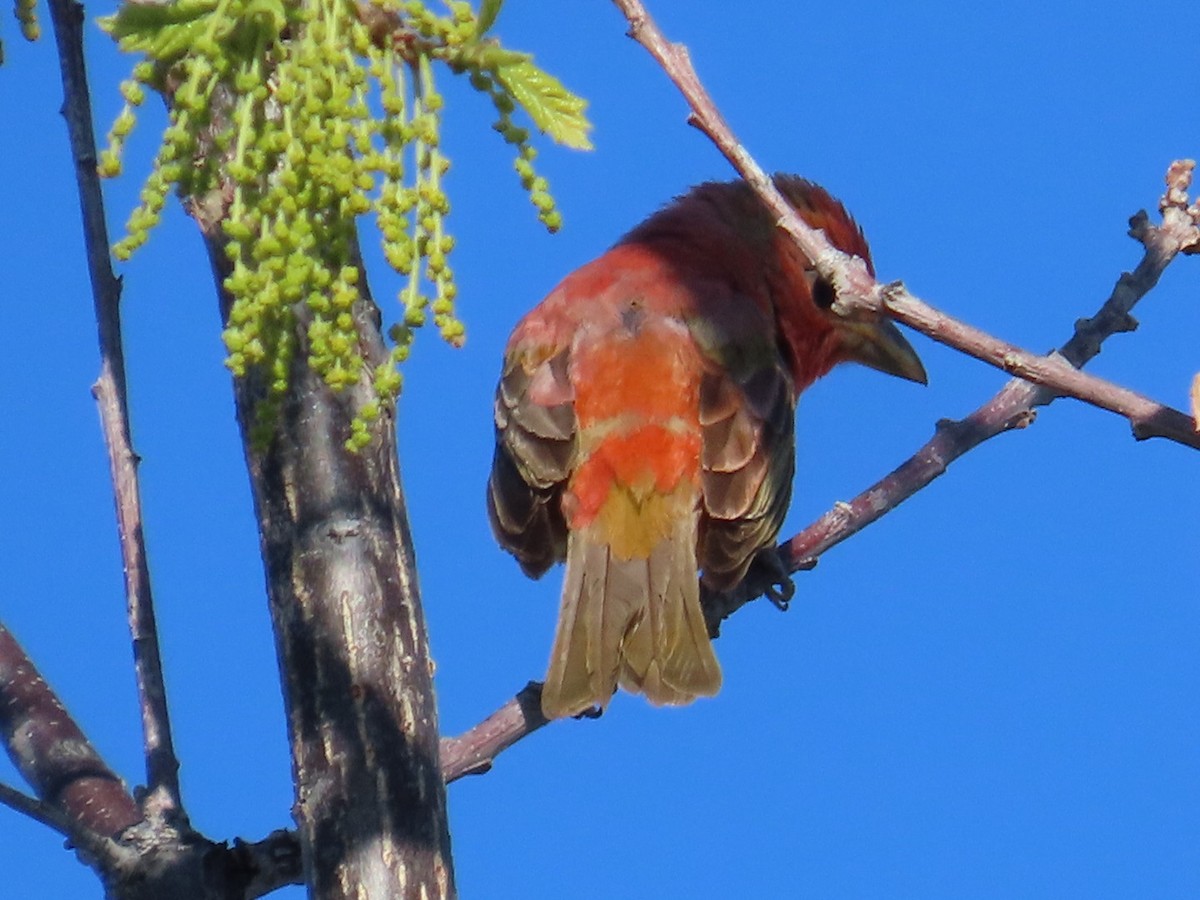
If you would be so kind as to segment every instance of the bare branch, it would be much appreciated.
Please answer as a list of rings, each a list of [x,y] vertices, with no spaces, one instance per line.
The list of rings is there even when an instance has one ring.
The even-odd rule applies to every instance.
[[[0,803],[52,829],[68,839],[72,838],[72,827],[66,817],[50,804],[28,795],[7,784],[0,783]]]
[[[17,768],[37,793],[37,799],[0,783],[0,802],[63,834],[106,884],[106,896],[128,898],[172,897],[181,898],[201,897],[228,900],[260,897],[283,885],[303,883],[300,844],[294,833],[279,830],[255,844],[236,840],[231,847],[210,840],[192,830],[185,820],[169,821],[154,805],[166,796],[164,791],[148,797],[143,810],[97,753],[11,634],[0,624],[0,738]]]
[[[1189,416],[1109,381],[1085,373],[1074,367],[1060,353],[1039,356],[992,337],[979,329],[940,313],[893,285],[885,290],[885,309],[897,320],[934,339],[1029,382],[1043,386],[1057,396],[1068,396],[1126,417],[1131,423],[1135,438],[1163,437],[1200,450],[1200,439]]]
[[[109,242],[98,175],[90,98],[82,47],[82,6],[70,0],[50,0],[65,96],[63,113],[67,123],[79,192],[101,354],[101,372],[92,392],[98,404],[113,481],[120,543],[126,583],[127,607],[142,718],[148,792],[166,794],[158,803],[164,814],[181,813],[177,759],[173,748],[148,567],[145,550],[137,471],[138,458],[131,443],[120,315],[120,283],[113,274],[109,258]]]
[[[112,866],[118,860],[132,860],[132,853],[113,839],[79,826],[50,804],[29,796],[8,785],[0,783],[0,802],[61,834],[71,846],[78,850],[86,861],[93,860],[102,861],[101,865]]]
[[[0,739],[17,769],[36,792],[37,802],[9,788],[1,800],[68,836],[78,847],[89,848],[96,844],[95,837],[112,838],[141,819],[141,811],[116,774],[107,766],[9,631],[0,624]]]
[[[779,224],[813,262],[817,269],[837,286],[838,307],[884,313],[935,340],[1020,377],[1130,419],[1136,438],[1162,437],[1200,449],[1200,441],[1188,416],[1112,383],[1080,373],[1060,359],[1032,354],[945,315],[909,293],[901,284],[881,285],[874,280],[863,262],[834,249],[819,230],[811,229],[787,203],[769,178],[737,140],[696,75],[684,46],[669,43],[639,0],[613,0],[630,21],[630,36],[644,46],[664,69],[691,105],[690,123],[703,130],[779,218]],[[1193,232],[1199,215],[1196,206],[1186,207],[1186,188],[1191,175],[1187,160],[1175,164],[1169,177],[1168,198],[1190,218]],[[1200,245],[1194,237],[1184,244],[1188,252]]]
[[[266,895],[286,885],[303,884],[302,852],[299,840],[294,831],[280,829],[273,832],[261,841],[251,842],[236,840],[228,852],[230,859],[253,876],[244,889],[244,896],[249,900]]]
[[[953,461],[981,443],[1003,432],[1028,426],[1036,418],[1036,409],[1052,402],[1061,394],[1017,377],[963,420],[938,422],[935,436],[892,472],[848,502],[838,505],[778,547],[782,566],[789,573],[813,567],[820,555],[886,514],[942,474]],[[1144,254],[1134,271],[1122,273],[1105,303],[1093,317],[1076,321],[1074,335],[1049,359],[1062,360],[1056,365],[1082,367],[1099,353],[1103,342],[1113,334],[1133,331],[1137,325],[1130,312],[1157,283],[1165,269],[1180,254],[1200,245],[1196,206],[1187,207],[1186,191],[1190,183],[1191,164],[1174,162],[1167,173],[1168,190],[1159,204],[1164,224],[1155,228],[1142,211],[1130,220],[1130,234],[1143,245]],[[771,582],[770,574],[753,570],[750,576],[730,594],[704,598],[710,621],[719,621],[767,590]],[[1172,438],[1195,447],[1195,433],[1185,433],[1176,416],[1183,415],[1139,398],[1152,406],[1146,417],[1135,421],[1135,437],[1149,437],[1158,429],[1172,429]]]
[[[496,756],[521,739],[549,723],[541,710],[541,682],[531,682],[494,713],[459,737],[441,739],[441,761],[443,778],[447,784],[467,775],[482,774],[490,769]]]
[[[778,218],[778,226],[789,234],[822,275],[834,284],[839,295],[846,293],[869,295],[880,287],[862,261],[831,246],[822,233],[806,224],[776,188],[773,182],[736,138],[698,77],[685,46],[669,43],[640,0],[613,0],[630,24],[629,35],[650,53],[683,94],[692,110],[687,121],[708,136]]]

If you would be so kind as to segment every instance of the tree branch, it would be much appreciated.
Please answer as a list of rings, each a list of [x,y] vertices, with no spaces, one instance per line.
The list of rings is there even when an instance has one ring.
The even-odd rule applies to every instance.
[[[372,426],[373,441],[356,453],[345,448],[356,412],[378,400],[369,377],[336,391],[308,364],[310,309],[303,301],[294,307],[296,350],[290,362],[287,394],[277,408],[270,440],[254,439],[269,399],[269,381],[259,369],[233,380],[234,395],[258,524],[292,755],[296,800],[293,809],[309,895],[323,899],[407,895],[446,899],[455,895],[429,646],[396,448],[395,407],[389,403]],[[228,321],[233,300],[223,283],[232,272],[222,222],[233,193],[216,190],[208,196],[189,198],[188,208],[206,240],[223,321]],[[391,363],[364,271],[352,312],[367,372]]]
[[[687,123],[704,132],[777,217],[777,225],[788,233],[822,275],[834,284],[839,295],[849,292],[867,294],[880,287],[867,269],[863,261],[837,250],[826,241],[822,232],[807,225],[777,189],[771,179],[738,141],[699,79],[684,45],[669,43],[640,0],[612,0],[625,16],[630,26],[628,34],[648,51],[683,94],[691,109]]]
[[[18,771],[36,792],[37,801],[7,787],[0,800],[67,836],[75,845],[109,862],[114,858],[115,843],[106,839],[115,837],[142,818],[141,811],[116,774],[107,766],[9,631],[0,624],[0,738]]]
[[[246,842],[236,839],[228,852],[231,860],[251,876],[244,889],[244,897],[248,900],[266,895],[286,885],[303,885],[303,865],[301,845],[294,831],[279,829],[258,842]]]
[[[684,46],[669,43],[639,0],[613,0],[630,22],[629,35],[649,51],[684,95],[692,109],[688,122],[705,133],[778,217],[779,223],[822,274],[836,284],[838,299],[835,305],[846,310],[863,310],[889,316],[938,341],[1017,376],[1130,419],[1136,438],[1163,437],[1200,450],[1200,439],[1186,415],[1105,380],[1081,373],[1055,357],[1042,357],[992,337],[933,308],[909,293],[900,283],[885,285],[877,283],[862,261],[832,248],[820,231],[807,226],[733,134],[699,80]],[[1186,196],[1173,208],[1182,209],[1193,233],[1185,247],[1200,247],[1194,231],[1200,210],[1186,207]],[[1186,161],[1174,164],[1173,172],[1187,168]]]
[[[279,830],[256,844],[235,840],[232,847],[206,839],[183,822],[175,823],[153,813],[143,818],[143,810],[95,750],[11,634],[0,624],[0,738],[18,770],[35,791],[36,799],[0,783],[0,802],[63,834],[105,884],[106,896],[118,900],[155,900],[166,896],[178,900],[245,900],[263,895],[283,885],[302,883],[299,844],[294,834]]]
[[[467,775],[483,774],[490,769],[496,756],[519,740],[549,723],[541,710],[541,682],[531,682],[509,701],[480,723],[457,737],[441,739],[441,762],[443,778],[447,784]]]
[[[1037,408],[1048,405],[1061,395],[1050,389],[1015,377],[990,399],[962,420],[941,420],[933,437],[897,468],[849,501],[835,506],[810,525],[778,546],[781,567],[789,573],[812,567],[823,553],[877,520],[945,472],[950,463],[983,442],[1002,433],[1033,424]],[[1099,353],[1103,342],[1113,334],[1135,330],[1136,324],[1130,314],[1135,304],[1155,286],[1168,265],[1189,246],[1189,230],[1177,228],[1165,208],[1163,227],[1151,226],[1144,211],[1131,219],[1130,234],[1143,244],[1144,255],[1133,272],[1120,275],[1109,298],[1092,318],[1077,320],[1073,336],[1052,356],[1075,366],[1083,366]],[[722,596],[706,595],[705,604],[712,623],[718,622],[764,592],[773,584],[771,573],[752,568],[750,576],[732,592]],[[1145,427],[1156,427],[1152,418]]]
[[[59,811],[49,804],[30,796],[7,784],[0,783],[0,803],[48,827],[69,839],[71,835],[71,825]]]
[[[49,804],[28,795],[6,784],[0,783],[0,803],[48,827],[66,838],[68,846],[76,848],[85,859],[102,860],[108,865],[112,865],[115,859],[132,859],[132,853],[112,839],[95,833],[72,822],[58,810]]]
[[[939,421],[935,435],[897,469],[846,504],[840,504],[798,534],[780,544],[780,556],[789,572],[812,566],[819,555],[885,514],[945,471],[949,463],[984,441],[1008,430],[1026,427],[1034,421],[1037,408],[1049,405],[1061,394],[1018,377],[1007,383],[995,396],[961,421]],[[1130,314],[1133,308],[1156,284],[1165,270],[1179,253],[1192,253],[1197,245],[1196,208],[1192,207],[1184,220],[1171,211],[1186,208],[1186,192],[1192,167],[1175,164],[1167,172],[1168,190],[1160,203],[1164,225],[1153,227],[1144,211],[1130,219],[1130,234],[1144,246],[1143,257],[1132,272],[1122,273],[1106,301],[1093,317],[1076,321],[1074,335],[1049,357],[1064,361],[1058,364],[1082,367],[1099,353],[1103,342],[1114,334],[1136,330],[1137,324]],[[1139,427],[1147,431],[1159,427],[1152,413]],[[743,584],[738,591],[754,591],[755,585]],[[1139,423],[1135,422],[1135,437],[1151,436],[1138,433]],[[1179,202],[1180,191],[1184,192],[1182,207]]]
[[[929,307],[898,284],[879,285],[857,260],[832,248],[821,233],[804,223],[736,139],[698,79],[684,47],[668,43],[639,0],[613,0],[630,22],[630,34],[659,62],[692,107],[689,122],[707,134],[780,219],[780,224],[826,277],[838,284],[839,305],[884,313],[938,341],[1019,377],[962,422],[940,422],[935,436],[902,465],[848,503],[840,504],[780,547],[781,562],[787,573],[814,566],[818,555],[874,521],[945,471],[949,462],[995,434],[1032,423],[1036,406],[1045,406],[1058,396],[1069,396],[1127,417],[1137,439],[1160,436],[1200,450],[1200,438],[1189,416],[1122,387],[1079,371],[1109,335],[1137,327],[1128,312],[1157,282],[1166,266],[1180,253],[1200,253],[1200,204],[1187,204],[1194,162],[1188,160],[1173,162],[1167,174],[1167,190],[1160,203],[1164,224],[1155,229],[1144,212],[1131,219],[1131,234],[1145,245],[1145,256],[1133,274],[1122,274],[1109,300],[1095,318],[1077,323],[1075,335],[1056,353],[1045,357],[1026,352]],[[769,590],[778,579],[777,568],[756,566],[743,584],[722,598],[706,592],[705,609],[712,627],[749,600]]]
[[[374,442],[357,454],[344,449],[354,411],[372,398],[365,383],[336,394],[307,364],[307,352],[299,351],[291,367],[289,397],[281,410],[277,433],[266,449],[255,449],[251,437],[264,394],[261,378],[236,379],[234,390],[260,532],[296,782],[295,814],[310,896],[325,898],[407,895],[443,898],[455,896],[444,785],[440,777],[437,718],[428,645],[405,502],[399,477],[393,408],[380,417]],[[374,367],[387,359],[376,308],[365,295],[354,308],[365,355]],[[205,234],[219,285],[227,259],[218,228]],[[224,314],[228,313],[228,295],[220,291]],[[302,342],[306,327],[302,317],[297,330]]]
[[[84,235],[99,337],[102,370],[92,392],[98,404],[114,488],[119,538],[126,584],[127,609],[142,719],[148,795],[161,794],[154,803],[164,815],[182,814],[178,777],[178,763],[173,746],[144,539],[137,472],[138,458],[132,447],[120,315],[121,287],[110,266],[109,242],[98,175],[90,98],[82,47],[82,6],[70,0],[50,0],[65,97],[62,111],[68,127],[83,218]]]
[[[613,0],[630,22],[630,35],[649,51],[688,100],[692,110],[688,121],[707,135],[779,218],[779,222],[822,273],[861,306],[883,312],[930,337],[1018,376],[981,407],[961,421],[941,420],[933,438],[896,469],[848,502],[839,504],[777,548],[779,565],[755,565],[740,586],[722,595],[701,588],[706,617],[714,635],[721,621],[747,602],[774,590],[782,570],[789,573],[812,568],[821,554],[878,519],[946,471],[949,463],[992,436],[1033,423],[1037,409],[1062,396],[1071,396],[1128,418],[1138,439],[1160,436],[1200,450],[1200,439],[1190,417],[1122,387],[1077,371],[1098,353],[1106,337],[1137,328],[1129,313],[1179,253],[1200,253],[1200,203],[1189,205],[1187,195],[1195,163],[1177,160],[1167,172],[1167,190],[1160,203],[1164,224],[1155,228],[1143,211],[1131,219],[1130,234],[1144,245],[1144,257],[1132,273],[1122,273],[1108,300],[1094,317],[1077,321],[1074,335],[1056,352],[1043,357],[1028,353],[943,314],[911,296],[901,285],[878,285],[861,262],[829,246],[821,232],[807,227],[732,133],[699,80],[683,45],[668,43],[639,0]],[[489,770],[496,755],[547,723],[526,711],[530,691],[541,686],[532,683],[488,718],[457,737],[443,739],[443,773],[446,781]]]

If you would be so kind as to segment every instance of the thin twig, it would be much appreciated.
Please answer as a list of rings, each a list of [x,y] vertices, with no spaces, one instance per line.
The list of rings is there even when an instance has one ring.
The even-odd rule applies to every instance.
[[[808,226],[778,190],[771,179],[737,140],[696,73],[685,45],[669,43],[640,0],[612,0],[630,23],[629,35],[649,52],[683,94],[691,109],[687,123],[704,132],[777,217],[777,225],[789,234],[822,275],[834,284],[839,295],[850,293],[868,294],[879,287],[863,262],[832,247],[821,232]]]
[[[82,44],[83,7],[70,0],[50,0],[65,96],[63,113],[67,123],[78,187],[100,345],[101,371],[93,390],[99,409],[114,488],[120,546],[124,565],[128,613],[143,729],[148,795],[163,793],[156,803],[166,814],[181,813],[177,760],[172,741],[143,530],[137,471],[138,458],[131,443],[120,315],[120,283],[112,273],[101,189],[96,169],[96,146]]]
[[[490,769],[496,756],[522,738],[546,725],[549,721],[541,711],[541,682],[530,682],[517,695],[480,723],[458,737],[442,739],[440,751],[443,778],[447,784],[465,775],[482,774]]]
[[[701,84],[683,45],[669,44],[639,0],[613,0],[630,21],[630,34],[658,61],[691,105],[690,122],[706,134],[779,217],[779,222],[816,266],[838,286],[839,304],[887,314],[938,341],[1019,377],[962,422],[940,422],[936,435],[901,466],[848,503],[842,503],[780,547],[781,559],[789,573],[813,566],[820,553],[874,521],[942,473],[951,461],[996,433],[1031,423],[1035,406],[1046,405],[1058,396],[1069,396],[1127,417],[1136,438],[1163,437],[1200,450],[1200,438],[1189,416],[1118,385],[1078,371],[1108,335],[1135,327],[1128,311],[1154,284],[1176,254],[1200,252],[1200,204],[1187,205],[1194,162],[1175,161],[1167,173],[1167,190],[1160,204],[1163,227],[1152,228],[1143,212],[1131,221],[1131,233],[1145,245],[1146,255],[1134,274],[1120,278],[1112,296],[1097,317],[1078,324],[1075,336],[1058,353],[1045,356],[1030,353],[943,314],[914,297],[901,284],[879,285],[859,262],[831,247],[821,232],[807,227],[737,140]],[[726,597],[705,596],[710,622],[716,622],[769,587],[772,573],[761,569]]]
[[[935,436],[892,473],[847,503],[839,505],[779,547],[789,572],[809,567],[821,553],[873,522],[941,474],[952,461],[992,436],[1033,423],[1037,407],[1047,406],[1059,396],[1054,391],[1021,378],[1014,378],[988,401],[962,420],[939,422]],[[1159,203],[1164,225],[1155,228],[1142,211],[1130,220],[1130,234],[1143,245],[1144,255],[1133,271],[1121,274],[1108,298],[1093,317],[1076,321],[1074,335],[1051,356],[1077,368],[1085,365],[1098,354],[1104,341],[1113,334],[1133,331],[1138,325],[1131,315],[1134,307],[1155,285],[1175,257],[1200,243],[1194,206],[1184,217],[1177,214],[1180,209],[1187,211],[1186,192],[1190,184],[1192,167],[1174,162],[1167,173],[1167,192]],[[1157,427],[1152,415],[1139,426],[1147,430]]]
[[[86,858],[103,861],[108,865],[112,865],[115,859],[128,860],[132,853],[113,839],[81,827],[51,805],[28,795],[6,784],[0,783],[0,803],[54,830],[65,838],[70,846],[83,853]]]
[[[777,216],[779,226],[787,232],[820,272],[837,287],[837,308],[886,314],[939,342],[1024,379],[1048,387],[1057,394],[1072,397],[1126,417],[1131,422],[1136,438],[1163,437],[1200,450],[1200,439],[1187,415],[1105,380],[1078,372],[1058,359],[1033,354],[984,333],[929,306],[898,283],[886,285],[877,283],[862,261],[834,249],[821,232],[808,226],[778,191],[769,177],[738,141],[696,75],[685,46],[668,42],[640,0],[613,0],[630,22],[630,35],[658,61],[692,107],[689,122],[705,133]]]
[[[1138,440],[1159,437],[1200,450],[1200,435],[1195,430],[1191,416],[1115,383],[1080,371],[1065,354],[1038,355],[1003,341],[935,309],[912,295],[899,282],[880,286],[866,295],[854,294],[846,297],[846,305],[881,312],[935,340],[1017,377],[1040,386],[1055,397],[1069,397],[1125,417],[1131,425],[1133,436]],[[1193,252],[1178,244],[1172,258],[1180,252]],[[1196,228],[1193,222],[1192,229],[1195,241]]]
[[[885,308],[893,318],[941,342],[1027,381],[1042,386],[1057,396],[1069,396],[1125,417],[1130,421],[1135,438],[1161,437],[1200,450],[1200,435],[1195,430],[1190,416],[1109,381],[1080,371],[1058,353],[1045,356],[1033,354],[999,340],[974,327],[947,316],[914,299],[901,288],[893,293],[889,285]]]
[[[50,804],[30,796],[7,784],[0,783],[0,803],[52,829],[68,839],[72,839],[72,829],[68,819],[58,810]]]

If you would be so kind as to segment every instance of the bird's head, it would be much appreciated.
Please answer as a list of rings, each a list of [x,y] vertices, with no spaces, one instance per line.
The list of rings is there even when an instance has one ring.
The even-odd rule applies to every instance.
[[[837,303],[836,287],[818,273],[813,265],[781,230],[775,227],[772,239],[778,268],[773,272],[772,296],[781,341],[791,362],[798,389],[802,389],[840,362],[857,362],[877,370],[923,384],[927,383],[926,371],[912,346],[891,321],[875,313],[855,311],[845,313]],[[777,174],[773,181],[808,226],[822,230],[831,244],[841,251],[861,258],[873,276],[874,271],[869,249],[861,229],[840,202],[821,187],[798,176]]]
[[[620,243],[653,248],[665,263],[678,269],[677,278],[693,277],[701,286],[696,295],[702,297],[714,281],[745,297],[774,319],[779,349],[788,360],[798,392],[842,362],[857,362],[892,375],[925,384],[926,372],[911,345],[888,319],[866,311],[843,311],[834,286],[817,272],[815,266],[777,224],[774,216],[745,181],[699,184],[628,233]],[[874,273],[870,252],[861,230],[842,204],[821,187],[796,175],[776,174],[773,182],[809,226],[823,231],[833,247],[862,259],[873,277]]]

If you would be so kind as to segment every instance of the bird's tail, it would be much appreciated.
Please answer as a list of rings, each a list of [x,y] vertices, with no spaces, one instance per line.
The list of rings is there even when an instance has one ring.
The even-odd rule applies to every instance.
[[[646,555],[630,557],[600,537],[601,522],[570,533],[562,600],[550,665],[542,695],[543,712],[550,718],[575,715],[593,706],[605,707],[618,685],[659,705],[680,705],[718,692],[722,674],[712,647],[700,603],[696,558],[696,533],[698,512],[678,516]]]

